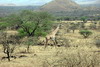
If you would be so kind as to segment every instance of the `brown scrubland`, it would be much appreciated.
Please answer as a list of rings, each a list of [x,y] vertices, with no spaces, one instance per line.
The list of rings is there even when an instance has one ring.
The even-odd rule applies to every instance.
[[[49,41],[49,43],[47,47],[45,48],[43,44],[42,46],[42,42],[44,45],[44,42],[38,40],[38,43],[30,46],[30,49],[28,53],[27,50],[27,45],[26,45],[22,43],[19,44],[17,43],[15,48],[14,49],[13,53],[11,53],[11,58],[9,63],[5,53],[3,52],[3,48],[4,49],[2,45],[0,45],[0,67],[100,67],[100,21],[94,21],[98,23],[94,24],[97,26],[95,27],[93,22],[89,21],[86,23],[85,24],[85,30],[89,30],[93,33],[88,38],[84,38],[79,32],[81,29],[81,28],[77,26],[79,28],[74,28],[75,31],[73,33],[73,28],[69,28],[71,27],[71,23],[77,24],[78,23],[82,21],[60,21],[60,23],[58,23],[56,20],[55,25],[56,27],[58,24],[61,24],[61,26],[57,34],[56,33],[56,38],[58,43],[57,43],[55,47],[52,41]],[[7,34],[14,34],[12,35],[19,33],[13,30],[9,30]],[[14,45],[9,46],[11,47]]]

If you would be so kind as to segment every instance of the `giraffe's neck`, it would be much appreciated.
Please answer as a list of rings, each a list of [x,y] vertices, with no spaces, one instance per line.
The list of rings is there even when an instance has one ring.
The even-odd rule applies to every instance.
[[[57,31],[58,33],[59,27],[59,26],[50,34],[56,35]]]

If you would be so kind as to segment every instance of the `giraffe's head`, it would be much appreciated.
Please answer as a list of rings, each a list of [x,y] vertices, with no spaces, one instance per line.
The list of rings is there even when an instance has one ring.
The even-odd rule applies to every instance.
[[[58,24],[58,27],[61,29],[64,25],[63,26],[60,22],[60,24]]]

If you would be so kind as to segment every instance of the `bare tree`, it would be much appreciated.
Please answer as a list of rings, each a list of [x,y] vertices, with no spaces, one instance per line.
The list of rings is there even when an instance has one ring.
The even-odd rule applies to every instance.
[[[7,55],[6,59],[7,57],[9,62],[10,60],[11,55],[14,51],[17,43],[19,43],[19,37],[15,35],[9,35],[5,32],[2,32],[0,38],[0,42],[3,46],[3,52]]]

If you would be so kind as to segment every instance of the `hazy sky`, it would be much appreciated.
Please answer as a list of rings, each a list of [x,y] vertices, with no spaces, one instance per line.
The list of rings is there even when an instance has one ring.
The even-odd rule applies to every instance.
[[[42,5],[48,2],[53,1],[51,0],[0,0],[0,4],[10,4],[23,5]],[[72,0],[78,3],[79,4],[88,4],[99,3],[100,0]]]
[[[80,4],[96,4],[100,3],[100,0],[72,0],[75,1]]]

